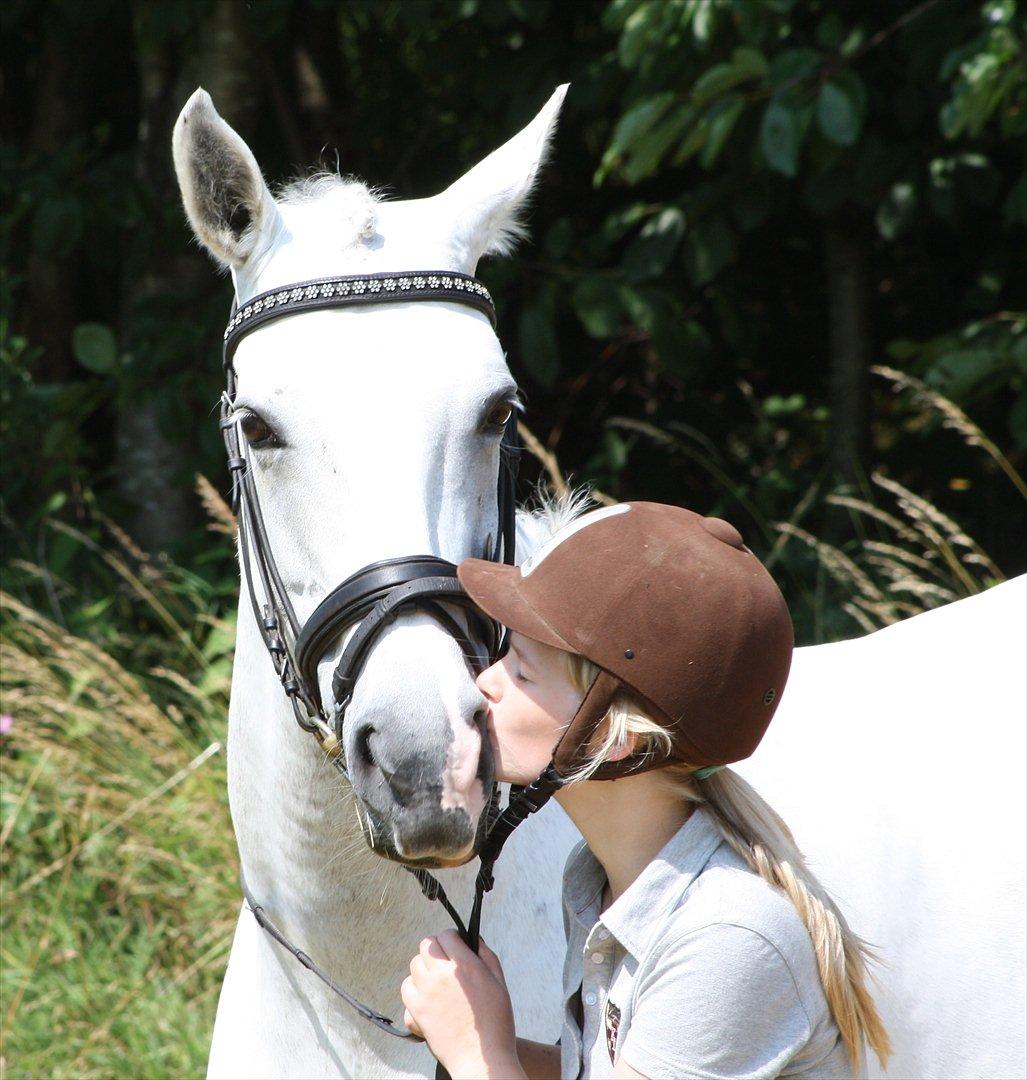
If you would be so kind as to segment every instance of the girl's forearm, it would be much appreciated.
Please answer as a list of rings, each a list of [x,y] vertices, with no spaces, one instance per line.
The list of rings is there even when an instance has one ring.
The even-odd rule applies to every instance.
[[[516,1047],[521,1069],[530,1080],[560,1080],[561,1055],[559,1046],[517,1038]]]

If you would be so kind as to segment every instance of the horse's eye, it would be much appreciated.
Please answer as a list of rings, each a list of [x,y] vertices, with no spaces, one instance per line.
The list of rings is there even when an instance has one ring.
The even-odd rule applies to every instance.
[[[255,447],[275,446],[279,445],[279,441],[274,431],[263,418],[253,413],[246,413],[240,419],[240,426],[245,437],[250,446]]]
[[[487,425],[491,428],[503,428],[509,420],[513,413],[513,406],[508,402],[501,402],[494,405],[487,418]]]

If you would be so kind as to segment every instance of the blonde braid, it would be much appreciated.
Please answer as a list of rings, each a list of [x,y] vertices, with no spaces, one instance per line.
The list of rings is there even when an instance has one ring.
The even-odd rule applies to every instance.
[[[862,1062],[864,1038],[884,1067],[893,1049],[869,989],[869,962],[880,962],[870,945],[853,932],[835,903],[809,869],[786,824],[744,779],[730,769],[721,770],[698,785],[689,777],[690,767],[668,766],[668,779],[700,789],[699,800],[709,808],[726,842],[762,880],[784,892],[790,898],[811,937],[823,990],[854,1068],[858,1071]]]

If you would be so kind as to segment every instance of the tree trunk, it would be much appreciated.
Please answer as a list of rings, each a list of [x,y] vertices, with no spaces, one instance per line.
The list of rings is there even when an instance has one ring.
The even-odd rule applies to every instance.
[[[825,248],[829,309],[829,397],[832,416],[830,458],[836,474],[846,483],[859,486],[865,482],[870,441],[869,412],[869,369],[873,359],[872,312],[873,298],[871,277],[872,247],[870,230],[861,222],[837,215],[826,222],[822,233]]]
[[[199,26],[190,35],[184,56],[168,42],[156,42],[146,33],[137,33],[137,53],[140,77],[140,117],[137,150],[137,177],[150,202],[149,218],[130,235],[123,302],[124,336],[139,366],[147,360],[147,320],[139,317],[148,301],[156,297],[184,297],[182,318],[188,318],[188,300],[216,282],[210,262],[189,246],[179,230],[167,227],[167,220],[183,219],[167,210],[180,205],[170,152],[171,134],[176,115],[193,89],[202,84],[212,95],[220,112],[231,124],[244,128],[257,106],[245,33],[248,7],[236,0],[217,0]],[[135,509],[132,532],[142,547],[154,552],[184,535],[199,519],[188,466],[195,439],[188,428],[174,438],[161,429],[159,401],[164,390],[160,371],[145,371],[134,391],[125,394],[118,422],[118,458],[120,491]],[[180,363],[191,364],[195,358],[183,355]]]

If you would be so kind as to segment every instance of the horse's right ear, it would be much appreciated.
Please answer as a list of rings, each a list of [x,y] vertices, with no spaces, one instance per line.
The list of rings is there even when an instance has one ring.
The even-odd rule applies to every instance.
[[[234,268],[239,267],[253,254],[262,235],[266,237],[279,218],[276,204],[264,181],[254,156],[244,141],[218,114],[208,93],[201,88],[193,93],[180,114],[173,132],[173,159],[185,210],[197,240],[219,261]]]

